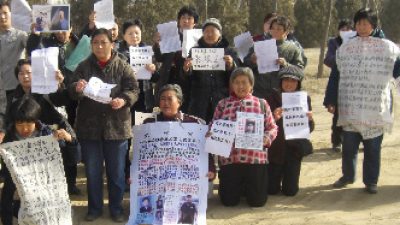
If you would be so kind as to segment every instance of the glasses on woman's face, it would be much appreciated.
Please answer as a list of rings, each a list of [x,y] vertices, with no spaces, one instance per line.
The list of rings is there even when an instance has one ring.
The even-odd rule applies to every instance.
[[[103,47],[112,42],[100,41],[95,41],[91,43],[93,44],[92,45],[96,47],[98,47],[102,46]]]
[[[20,71],[18,74],[18,75],[23,76],[27,75],[31,75],[33,73],[30,71]]]

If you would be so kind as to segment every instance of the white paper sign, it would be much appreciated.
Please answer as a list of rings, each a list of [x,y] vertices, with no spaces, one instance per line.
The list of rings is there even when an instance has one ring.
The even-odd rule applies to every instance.
[[[183,48],[181,48],[181,43],[178,31],[177,22],[175,21],[174,21],[166,23],[160,24],[157,25],[157,29],[160,34],[161,38],[160,45],[160,50],[162,54],[167,53],[179,51]]]
[[[192,60],[193,70],[220,70],[225,71],[225,62],[223,58],[224,56],[224,49],[222,48],[192,48]]]
[[[207,138],[206,137],[205,151],[214,154],[222,156],[228,158],[232,149],[233,144],[235,136],[236,128],[236,121],[222,120],[217,120],[213,122],[211,129],[211,136]]]
[[[18,224],[37,225],[72,225],[71,210],[71,205],[67,190],[67,186],[59,144],[52,136],[46,136],[3,144],[1,145],[0,154],[11,174],[13,181],[16,186],[21,202],[21,207],[18,213]]]
[[[50,47],[48,48],[39,49],[32,51],[31,55],[32,65],[32,78],[31,91],[32,93],[47,94],[56,92],[58,88],[58,82],[56,78],[56,70],[58,70],[58,63],[59,47]]]
[[[183,29],[183,33],[182,52],[182,56],[183,58],[187,58],[189,55],[190,49],[193,47],[198,46],[198,41],[202,36],[203,34],[202,29],[185,29],[184,31]]]
[[[96,17],[95,22],[96,28],[99,28],[112,29],[115,24],[115,18],[113,12],[113,0],[103,0],[96,2],[94,5],[94,10],[96,13]]]
[[[30,28],[32,23],[32,12],[31,8],[28,3],[24,0],[15,0],[11,1],[11,9],[12,27],[23,31],[30,32]]]
[[[340,36],[342,39],[342,44],[347,43],[349,40],[357,35],[357,32],[355,31],[349,30],[351,31],[340,31]]]
[[[277,49],[276,40],[274,39],[269,39],[271,40],[259,41],[254,43],[254,50],[257,57],[257,64],[259,73],[266,73],[276,71],[280,70],[279,66],[276,61],[279,58]]]
[[[239,57],[243,63],[245,57],[249,52],[249,50],[253,45],[254,44],[253,39],[250,33],[251,32],[246,32],[234,37],[235,48],[236,47]]]
[[[208,171],[208,155],[204,150],[205,134],[208,129],[206,125],[202,125],[190,123],[170,122],[157,122],[134,127],[135,138],[134,141],[134,153],[131,168],[131,177],[132,181],[130,191],[130,216],[127,225],[146,224],[196,224],[201,225],[206,224],[206,213],[207,203],[208,181],[206,175]]]
[[[70,5],[32,5],[32,11],[33,21],[35,24],[35,31],[40,32],[68,31],[70,28]]]
[[[307,97],[307,93],[303,91],[288,93],[282,93],[282,103],[283,115],[282,113],[283,121],[283,127],[285,134],[285,140],[298,139],[305,139],[303,138],[309,139],[310,135],[309,120],[306,114],[308,111]]]
[[[100,79],[96,77],[91,77],[85,88],[83,92],[84,95],[93,100],[106,104],[110,103],[112,99],[110,96],[111,92],[111,89],[115,87],[117,85],[115,84],[111,84],[105,83]]]
[[[150,71],[149,71],[145,68],[147,64],[152,64],[153,51],[151,46],[141,47],[134,47],[130,46],[129,49],[130,59],[130,63],[133,69],[135,70],[136,74],[136,78],[139,80],[150,80],[152,75]]]
[[[237,120],[236,131],[235,144],[235,148],[247,149],[258,150],[263,150],[264,125],[264,114],[252,113],[241,112],[237,112]]]
[[[351,126],[352,129],[360,132],[364,139],[370,139],[382,135],[384,131],[391,132],[393,121],[392,112],[392,99],[390,91],[390,83],[393,78],[393,72],[395,63],[400,54],[400,49],[392,42],[386,39],[371,37],[360,37],[358,36],[349,40],[346,44],[342,44],[338,50],[336,55],[336,59],[340,75],[338,97],[338,104],[339,114],[338,125],[346,127]]]

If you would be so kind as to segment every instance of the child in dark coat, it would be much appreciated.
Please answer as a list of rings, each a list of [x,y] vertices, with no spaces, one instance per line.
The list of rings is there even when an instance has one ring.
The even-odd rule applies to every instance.
[[[283,67],[279,72],[280,84],[280,89],[274,91],[272,95],[267,99],[273,113],[276,122],[279,128],[277,137],[269,149],[268,154],[269,163],[268,170],[269,181],[268,186],[268,193],[272,195],[277,194],[281,191],[284,195],[291,196],[296,195],[299,189],[299,180],[301,165],[301,163],[303,156],[312,152],[312,146],[310,140],[304,139],[285,140],[285,135],[283,127],[282,111],[282,92],[295,92],[301,90],[301,82],[304,76],[303,72],[299,67],[293,66]],[[309,125],[311,132],[314,128],[314,122],[312,118],[311,105],[311,99],[307,95],[308,109],[307,115],[309,119]]]

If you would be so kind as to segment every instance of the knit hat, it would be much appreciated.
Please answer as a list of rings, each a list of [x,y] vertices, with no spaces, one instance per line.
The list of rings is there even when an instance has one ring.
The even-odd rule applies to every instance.
[[[205,26],[211,25],[215,27],[220,31],[222,31],[222,27],[219,20],[215,18],[211,18],[207,19],[203,24],[202,29],[204,32],[204,29],[207,27]]]
[[[291,78],[300,81],[303,79],[304,75],[303,70],[296,66],[291,65],[284,67],[280,69],[278,74],[280,79],[287,78]]]

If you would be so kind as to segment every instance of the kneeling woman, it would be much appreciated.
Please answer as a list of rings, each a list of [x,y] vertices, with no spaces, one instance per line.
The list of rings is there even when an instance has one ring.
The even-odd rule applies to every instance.
[[[167,84],[162,87],[159,91],[158,102],[161,112],[153,118],[149,118],[144,121],[144,124],[149,123],[167,121],[173,121],[185,123],[192,123],[205,124],[205,121],[201,119],[191,115],[185,114],[180,111],[179,110],[182,105],[183,101],[183,95],[182,90],[180,86],[176,84]],[[209,154],[209,171],[207,175],[210,183],[215,177],[215,170],[216,170],[213,158],[211,154]]]
[[[220,168],[219,177],[220,184],[219,189],[220,199],[225,206],[232,206],[236,205],[240,202],[240,198],[244,190],[249,205],[253,207],[260,207],[266,204],[267,198],[267,188],[268,184],[267,167],[267,152],[259,150],[239,149],[232,147],[229,158],[219,157]],[[252,70],[247,68],[238,68],[232,72],[230,79],[230,85],[231,93],[229,97],[224,99],[219,102],[215,110],[213,121],[221,119],[235,121],[237,120],[236,113],[240,112],[264,114],[264,136],[263,143],[264,147],[269,147],[277,134],[277,127],[274,120],[269,106],[266,100],[258,98],[252,95],[254,83],[254,78]]]

